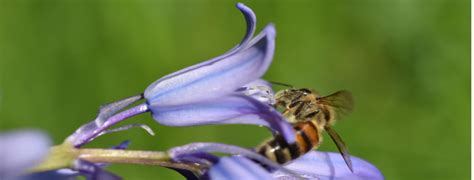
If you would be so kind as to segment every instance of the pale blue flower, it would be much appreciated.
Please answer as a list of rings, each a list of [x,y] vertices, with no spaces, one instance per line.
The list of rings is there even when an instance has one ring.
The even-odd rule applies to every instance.
[[[72,169],[61,169],[29,174],[27,173],[28,169],[32,168],[40,164],[47,156],[52,143],[50,139],[43,131],[24,129],[0,134],[0,180],[24,180],[53,179],[57,180],[66,179],[70,179],[79,176],[83,176],[89,179],[112,180],[120,179],[119,177],[103,169],[107,164],[102,163],[94,164],[83,160],[77,159],[73,164]],[[111,148],[113,149],[126,149],[130,141],[125,141],[118,145]]]
[[[273,25],[267,25],[259,35],[253,37],[256,25],[256,18],[251,9],[238,2],[237,7],[243,14],[247,23],[247,31],[241,43],[226,53],[210,60],[188,67],[159,79],[146,88],[144,94],[135,96],[103,106],[95,120],[84,125],[67,139],[76,147],[80,147],[101,135],[112,131],[106,130],[121,121],[136,115],[147,112],[151,112],[154,119],[161,124],[171,126],[190,126],[216,124],[251,124],[268,127],[276,134],[280,134],[290,143],[295,141],[293,127],[285,121],[281,114],[269,105],[273,102],[271,89],[266,81],[259,79],[267,70],[272,60],[275,47],[275,29]],[[124,108],[144,98],[146,102],[125,110]],[[148,127],[144,125],[136,125],[149,131]],[[118,130],[124,130],[134,126],[127,126]]]
[[[40,163],[48,153],[51,142],[48,136],[42,132],[35,130],[26,130],[24,129],[22,130],[0,133],[0,179],[8,179],[16,177],[24,173],[28,169],[33,167]]]
[[[290,125],[271,107],[258,99],[241,92],[240,89],[253,83],[262,84],[260,78],[267,70],[272,60],[275,47],[275,29],[273,25],[267,25],[262,32],[252,39],[256,23],[255,14],[247,7],[240,3],[236,6],[243,13],[247,23],[247,32],[240,44],[228,52],[218,57],[181,70],[161,78],[149,86],[145,91],[144,96],[155,120],[161,124],[172,126],[187,126],[217,124],[252,124],[270,127],[276,133],[281,133],[290,142],[294,141],[293,131]]]
[[[280,166],[272,162],[258,154],[250,150],[230,145],[213,143],[193,143],[184,146],[171,149],[170,153],[177,162],[197,163],[201,163],[207,167],[202,174],[182,173],[188,178],[215,179],[299,179],[303,178],[325,180],[383,180],[384,176],[374,165],[362,159],[352,156],[351,157],[353,165],[353,173],[348,169],[344,160],[339,153],[312,151],[286,164]],[[220,158],[209,154],[205,156],[201,153],[225,153],[234,155],[232,156],[225,156]]]

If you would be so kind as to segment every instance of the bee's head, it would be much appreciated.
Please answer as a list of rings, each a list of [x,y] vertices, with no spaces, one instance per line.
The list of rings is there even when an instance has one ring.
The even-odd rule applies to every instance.
[[[315,92],[312,90],[305,88],[289,88],[291,89],[286,89],[278,91],[275,95],[275,98],[277,102],[277,105],[280,105],[284,107],[288,107],[290,104],[295,102],[304,100],[309,96],[315,95]]]

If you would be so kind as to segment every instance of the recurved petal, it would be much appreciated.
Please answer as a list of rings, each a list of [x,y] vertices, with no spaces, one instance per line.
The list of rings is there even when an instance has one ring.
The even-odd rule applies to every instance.
[[[236,6],[241,12],[243,15],[246,21],[246,33],[240,44],[239,44],[228,52],[218,57],[224,57],[224,56],[232,54],[232,53],[237,51],[244,47],[244,45],[247,45],[253,36],[256,28],[256,16],[254,12],[248,7],[242,3],[237,3]]]
[[[238,180],[242,179],[251,180],[273,179],[270,173],[259,165],[252,161],[246,158],[237,156],[232,156],[230,157],[224,157],[220,159],[217,163],[210,168],[206,177],[209,179],[227,179],[234,180],[232,179]]]
[[[277,169],[288,174],[292,173],[280,165],[251,150],[247,149],[237,146],[225,144],[217,143],[212,143],[198,142],[196,143],[192,143],[185,145],[173,148],[168,151],[173,160],[180,161],[184,160],[188,162],[189,155],[192,155],[198,153],[222,153],[235,155],[244,156],[247,158],[254,160],[270,168]]]
[[[305,177],[316,177],[322,180],[364,180],[368,179],[373,180],[382,180],[385,178],[382,174],[375,166],[364,160],[353,156],[351,158],[354,170],[354,172],[351,172],[345,163],[345,162],[339,153],[325,152],[321,152],[313,151],[293,161],[285,166],[286,168],[291,170]],[[279,178],[284,179],[284,178],[293,177],[284,172],[278,171],[273,174],[275,178]]]
[[[253,11],[248,7],[241,3],[236,3],[236,7],[240,10],[244,17],[246,22],[246,33],[240,43],[236,46],[227,52],[219,56],[212,59],[183,69],[165,76],[157,81],[163,81],[170,78],[174,77],[192,70],[197,69],[203,66],[207,66],[217,61],[219,61],[226,57],[231,55],[243,48],[247,45],[253,36],[256,28],[256,17]],[[149,88],[152,86],[148,87]]]
[[[39,131],[35,130],[21,130],[5,133],[0,133],[0,177],[8,179],[19,175],[23,173],[28,169],[33,167],[41,162],[48,152],[51,142],[47,135]]]
[[[207,61],[185,68],[179,71],[175,72],[163,77],[156,81],[148,87],[145,91],[145,95],[147,99],[151,99],[152,97],[157,96],[156,92],[165,89],[170,87],[163,87],[167,83],[171,81],[171,85],[174,80],[168,80],[173,78],[179,76],[183,74],[188,74],[193,72],[203,67],[209,66],[219,61],[221,61],[234,54],[246,46],[252,38],[256,28],[256,17],[253,11],[242,3],[238,3],[236,6],[242,13],[246,21],[246,33],[240,44],[239,44],[224,54]]]
[[[261,34],[251,41],[247,48],[241,49],[230,55],[216,60],[214,59],[197,65],[190,69],[183,70],[173,76],[168,76],[158,80],[149,86],[145,91],[145,97],[148,103],[156,108],[184,104],[221,96],[232,92],[246,84],[262,76],[268,68],[271,62],[273,56],[275,43],[274,44],[275,32],[273,25],[268,25]]]
[[[282,116],[282,115],[273,108],[251,97],[240,94],[235,94],[226,96],[218,98],[210,99],[203,101],[182,105],[163,107],[159,107],[152,104],[150,108],[152,111],[153,118],[160,124],[172,126],[190,126],[197,125],[220,124],[252,124],[265,126],[270,128],[275,133],[282,134],[287,140],[290,143],[294,142],[294,131],[292,127]]]
[[[209,143],[199,142],[197,143],[193,143],[173,148],[167,151],[172,159],[179,162],[182,161],[189,162],[189,156],[198,153],[222,153],[240,156],[253,160],[259,163],[254,165],[264,165],[270,169],[274,169],[291,176],[292,177],[301,178],[301,176],[286,168],[274,162],[259,154],[252,150],[247,149],[237,146],[225,144],[215,143]],[[259,172],[252,172],[246,175],[246,176],[250,177],[251,174],[260,175],[256,177],[262,177],[262,174]],[[233,168],[238,169],[245,169],[245,167],[239,167],[238,168],[239,164],[235,164]],[[221,173],[232,171],[232,169],[227,169]],[[221,166],[222,168],[232,168],[228,166]],[[216,160],[211,160],[214,165],[216,164]],[[247,163],[243,164],[240,164],[240,166],[246,166]],[[214,177],[210,179],[215,179]]]

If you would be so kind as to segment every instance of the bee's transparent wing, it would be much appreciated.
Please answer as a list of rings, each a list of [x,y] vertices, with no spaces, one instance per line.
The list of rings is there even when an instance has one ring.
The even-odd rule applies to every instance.
[[[340,117],[348,114],[352,112],[353,108],[353,99],[352,95],[349,91],[343,90],[342,91],[338,91],[330,95],[318,98],[319,103],[332,107],[330,109],[335,111],[336,119],[340,119]]]

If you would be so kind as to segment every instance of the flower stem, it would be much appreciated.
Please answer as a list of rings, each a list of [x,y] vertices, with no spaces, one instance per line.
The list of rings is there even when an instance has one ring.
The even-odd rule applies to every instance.
[[[36,172],[52,170],[64,168],[69,168],[74,169],[74,162],[78,159],[84,160],[93,163],[117,163],[130,164],[151,165],[188,170],[194,172],[200,172],[201,170],[198,165],[183,163],[173,162],[170,156],[167,152],[155,151],[128,150],[108,149],[86,149],[88,148],[80,149],[74,148],[73,145],[65,143],[61,145],[55,146],[50,149],[50,153],[44,162],[30,170],[32,172]]]
[[[48,155],[42,163],[35,167],[29,170],[32,172],[38,172],[51,170],[64,168],[68,168],[72,167],[78,155],[77,149],[72,146],[74,145],[67,143],[63,143],[63,144],[51,147]]]
[[[189,170],[195,172],[199,172],[200,170],[197,166],[189,164],[172,162],[172,160],[168,153],[164,152],[156,151],[127,150],[101,149],[79,149],[79,159],[85,160],[89,162],[96,163],[119,163],[130,164],[151,165],[155,165],[165,167],[183,169]]]

